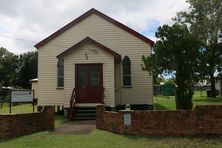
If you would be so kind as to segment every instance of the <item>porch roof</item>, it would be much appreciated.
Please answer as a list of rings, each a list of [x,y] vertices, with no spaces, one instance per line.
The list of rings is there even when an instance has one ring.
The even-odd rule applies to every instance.
[[[74,45],[63,52],[56,56],[58,58],[63,58],[68,54],[74,50],[75,50],[79,47],[87,43],[90,43],[100,48],[110,54],[114,56],[114,57],[117,61],[121,61],[121,55],[117,53],[109,48],[98,42],[87,36],[87,37],[82,40]]]

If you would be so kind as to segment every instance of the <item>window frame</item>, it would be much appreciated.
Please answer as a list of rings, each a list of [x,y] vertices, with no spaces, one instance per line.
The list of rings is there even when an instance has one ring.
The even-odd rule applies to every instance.
[[[58,59],[57,66],[57,88],[64,88],[64,63],[64,59]],[[62,79],[63,81],[62,85],[60,85],[59,80],[60,79]],[[62,75],[60,75],[61,72],[60,71],[62,67]]]
[[[131,61],[129,57],[127,56],[125,56],[122,61],[122,88],[132,88],[132,80],[131,65]],[[129,82],[131,83],[127,85],[126,83],[125,85],[125,81],[126,77],[129,77]],[[128,69],[128,73],[125,74],[124,71],[125,71],[124,68],[127,68]]]

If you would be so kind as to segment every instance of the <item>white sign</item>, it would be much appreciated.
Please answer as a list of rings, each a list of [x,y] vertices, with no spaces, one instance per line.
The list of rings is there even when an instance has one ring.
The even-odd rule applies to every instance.
[[[31,90],[12,90],[11,93],[11,101],[12,103],[21,102],[33,102],[33,91]]]
[[[124,114],[124,125],[128,126],[131,125],[131,114]]]

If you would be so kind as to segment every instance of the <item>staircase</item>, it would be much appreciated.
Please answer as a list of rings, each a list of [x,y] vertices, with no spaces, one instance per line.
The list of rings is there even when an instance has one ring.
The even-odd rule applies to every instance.
[[[96,109],[95,105],[94,107],[89,106],[91,107],[84,107],[76,106],[76,99],[75,88],[73,88],[73,90],[70,101],[69,115],[69,119],[72,120],[95,120],[96,118]]]
[[[96,118],[96,107],[75,107],[75,114],[76,115],[72,116],[72,120],[95,120]]]

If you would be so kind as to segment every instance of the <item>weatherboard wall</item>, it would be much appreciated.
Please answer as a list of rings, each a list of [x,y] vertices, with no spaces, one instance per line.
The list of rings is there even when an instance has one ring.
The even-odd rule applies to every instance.
[[[69,88],[57,89],[57,60],[56,56],[83,39],[87,36],[106,46],[121,55],[122,58],[127,55],[131,59],[132,81],[132,88],[122,88],[122,80],[121,75],[117,76],[118,80],[115,81],[115,95],[117,99],[115,104],[125,104],[129,103],[134,104],[153,104],[153,96],[152,77],[148,73],[141,70],[142,59],[142,55],[149,55],[151,51],[151,45],[148,44],[131,34],[114,25],[100,17],[94,14],[93,14],[88,17],[77,24],[52,40],[45,45],[39,48],[38,53],[39,58],[38,59],[39,65],[38,63],[39,99],[39,105],[63,105],[68,103],[70,98],[68,95],[73,86],[66,84],[64,85]],[[115,68],[115,75],[121,74],[122,68],[121,64]]]
[[[34,81],[36,82],[31,82],[31,89],[34,90],[34,98],[38,98],[38,81]]]

